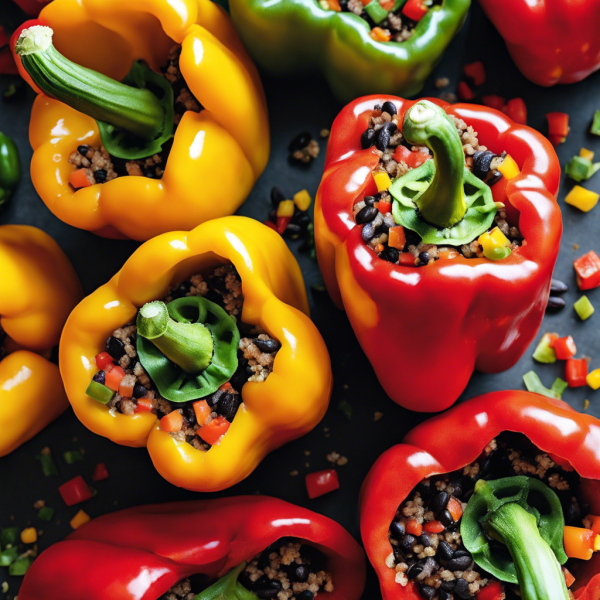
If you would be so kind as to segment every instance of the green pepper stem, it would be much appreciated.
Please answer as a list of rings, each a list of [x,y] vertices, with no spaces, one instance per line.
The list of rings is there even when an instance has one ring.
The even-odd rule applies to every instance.
[[[170,318],[166,305],[159,300],[145,305],[140,309],[137,319],[138,334],[152,342],[164,355],[167,359],[176,364],[187,373],[197,373],[203,371],[210,365],[213,354],[214,341],[209,330],[202,323],[180,323]]]
[[[195,600],[258,600],[257,596],[241,585],[238,581],[238,577],[245,568],[247,563],[243,562],[238,566],[195,597]]]
[[[463,181],[465,165],[462,143],[455,126],[448,117],[443,109],[429,101],[422,100],[411,107],[406,113],[403,124],[403,135],[410,144],[425,145],[434,153],[435,173],[429,186],[416,202],[421,217],[427,222],[441,229],[449,228],[463,219],[467,209],[465,198]]]
[[[488,535],[506,545],[513,560],[516,570],[520,588],[522,600],[568,600],[569,597],[561,567],[550,546],[541,536],[537,524],[536,517],[514,502],[508,502],[485,517],[484,527]]]
[[[50,27],[36,25],[24,30],[16,42],[15,51],[20,56],[24,67],[35,83],[44,93],[93,118],[98,121],[110,124],[148,141],[156,139],[165,129],[165,112],[158,97],[149,90],[132,87],[72,62],[58,52],[52,43],[53,31]]]

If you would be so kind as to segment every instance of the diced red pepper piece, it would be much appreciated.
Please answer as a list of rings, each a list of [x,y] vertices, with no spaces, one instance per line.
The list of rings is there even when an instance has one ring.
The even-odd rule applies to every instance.
[[[425,523],[423,527],[423,531],[430,533],[440,533],[444,531],[444,526],[441,522],[436,520],[432,520]]]
[[[172,412],[164,416],[160,421],[160,427],[162,431],[173,433],[181,430],[183,423],[183,415],[177,410],[173,410]]]
[[[105,385],[114,391],[118,391],[121,382],[125,375],[124,371],[119,365],[115,365],[111,368],[106,370],[105,381]]]
[[[472,100],[475,96],[473,92],[467,83],[463,81],[461,81],[458,86],[458,95],[461,100],[466,101]]]
[[[200,400],[193,403],[193,407],[195,412],[196,419],[199,425],[201,426],[205,425],[206,421],[211,414],[213,410],[209,406],[206,400]]]
[[[342,11],[341,10],[341,6],[339,2],[339,0],[327,0],[327,3],[329,7],[329,9],[338,12]]]
[[[95,360],[98,369],[102,370],[106,368],[110,364],[114,364],[113,358],[106,352],[103,352],[96,355]]]
[[[555,351],[557,359],[562,360],[566,360],[572,358],[576,353],[576,346],[572,336],[565,336],[567,337],[558,338],[553,341],[552,346]]]
[[[411,19],[418,22],[427,14],[429,7],[425,4],[424,0],[408,0],[403,9],[402,10],[402,14]]]
[[[149,398],[139,398],[137,401],[137,405],[135,411],[136,413],[140,412],[152,412],[152,400]]]
[[[571,387],[581,387],[586,385],[586,378],[588,374],[588,363],[585,358],[577,359],[571,358],[566,361],[565,377],[570,388]]]
[[[277,227],[276,224],[269,220],[266,220],[264,224],[270,228],[276,231],[277,231]]]
[[[226,382],[219,387],[219,390],[225,391],[229,391],[233,389],[231,384],[230,382]]]
[[[201,427],[197,432],[200,437],[206,442],[211,445],[215,445],[228,430],[231,424],[229,421],[222,416],[218,416],[209,423]]]
[[[522,98],[514,98],[509,100],[506,106],[506,112],[507,116],[515,122],[519,124],[526,125],[527,121],[527,108],[525,103]]]
[[[418,523],[416,520],[412,519],[406,523],[406,532],[417,537],[421,535],[423,528],[422,524]]]
[[[135,384],[135,379],[131,378],[129,379],[133,380],[126,384],[123,383],[125,377],[120,384],[118,390],[119,395],[125,398],[132,398]]]
[[[580,290],[588,290],[600,286],[600,257],[593,251],[589,251],[589,252],[575,260],[573,264],[576,274],[577,283]]]
[[[87,176],[86,169],[77,169],[70,174],[69,178],[69,182],[73,188],[78,189],[91,186],[92,184],[89,180]]]
[[[59,493],[67,506],[71,506],[87,500],[92,497],[92,492],[82,476],[78,476],[65,483],[58,488]]]
[[[388,234],[388,245],[399,250],[403,249],[406,243],[406,239],[404,230],[405,229],[401,226],[390,227]]]
[[[390,202],[384,201],[380,201],[375,205],[382,214],[391,213],[392,209],[392,203]]]
[[[93,481],[99,481],[107,479],[109,475],[106,465],[104,463],[100,463],[96,465],[96,466],[92,477]]]
[[[504,596],[502,585],[499,581],[493,581],[480,589],[476,596],[477,600],[501,600]]]
[[[411,266],[415,266],[415,258],[411,253],[407,252],[401,252],[399,258],[399,263],[400,265]]]
[[[279,234],[283,234],[291,220],[291,217],[281,216],[283,217],[277,217],[276,230]]]
[[[475,86],[479,86],[483,84],[486,79],[486,75],[483,63],[480,61],[475,61],[477,62],[470,63],[464,66],[463,71],[464,75],[472,80]]]
[[[417,151],[412,151],[404,145],[400,145],[396,147],[393,158],[397,162],[403,162],[408,166],[414,168],[421,166],[424,162],[432,157],[427,148]]]
[[[555,146],[565,141],[569,131],[569,115],[562,112],[553,112],[546,115],[548,123],[548,138]]]
[[[450,513],[454,521],[458,521],[461,517],[463,513],[462,505],[458,499],[453,496],[452,495],[446,507]]]
[[[384,29],[380,27],[374,27],[370,33],[370,37],[376,41],[382,42],[386,42],[391,40],[391,35],[389,31]]]
[[[335,469],[330,469],[311,473],[306,475],[305,482],[309,498],[313,499],[335,490],[339,488],[339,481],[337,473]]]
[[[565,583],[567,588],[570,588],[575,581],[575,578],[566,567],[563,566],[562,568],[565,579]]]
[[[505,108],[506,104],[505,98],[501,97],[497,95],[487,95],[482,97],[482,101],[484,105],[497,110],[501,111]]]

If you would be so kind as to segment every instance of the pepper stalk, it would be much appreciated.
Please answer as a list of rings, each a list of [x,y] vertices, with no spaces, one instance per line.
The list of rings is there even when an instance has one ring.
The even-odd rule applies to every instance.
[[[208,588],[196,596],[194,600],[258,600],[257,596],[239,583],[238,578],[239,574],[245,569],[247,563],[244,562],[224,576]]]

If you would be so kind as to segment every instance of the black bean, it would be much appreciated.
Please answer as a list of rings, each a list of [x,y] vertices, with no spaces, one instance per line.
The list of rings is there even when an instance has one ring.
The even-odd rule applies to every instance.
[[[146,387],[140,384],[136,384],[134,387],[133,393],[133,397],[136,398],[140,398],[146,395],[147,391],[148,391]]]
[[[491,177],[486,181],[487,185],[490,187],[497,183],[503,177],[501,173],[499,171],[495,171]]]
[[[281,344],[279,341],[272,339],[256,339],[252,341],[262,352],[270,354],[277,352],[281,348]]]
[[[231,422],[235,416],[239,408],[240,404],[239,394],[234,394],[230,392],[227,392],[219,399],[217,407],[217,412]]]
[[[431,495],[432,488],[431,484],[429,480],[423,480],[416,485],[415,492],[419,492],[422,498],[427,498]]]
[[[432,536],[430,534],[426,533],[422,533],[420,537],[419,538],[419,543],[425,547],[431,547],[433,544]]]
[[[439,590],[439,594],[438,596],[439,600],[449,600],[451,597],[449,593],[441,589]]]
[[[371,147],[375,144],[375,140],[377,133],[374,129],[368,127],[361,136],[361,145],[362,149],[366,149]]]
[[[94,172],[94,178],[97,183],[103,183],[106,181],[107,175],[107,171],[104,169],[99,169]]]
[[[367,243],[375,236],[375,230],[372,224],[371,223],[367,223],[363,228],[361,233],[363,241]]]
[[[87,153],[89,152],[90,148],[88,145],[81,145],[77,147],[77,152],[81,155],[85,157],[87,157]]]
[[[401,538],[405,535],[406,531],[404,523],[395,521],[391,524],[390,529],[390,533],[393,538],[397,540]]]
[[[478,151],[473,156],[473,171],[476,176],[483,179],[487,174],[490,170],[490,164],[495,156],[491,151],[483,151],[485,152]]]
[[[299,565],[294,568],[292,575],[293,575],[294,581],[301,582],[305,582],[308,577],[310,573],[310,569],[305,565]]]
[[[392,122],[387,122],[378,130],[375,143],[377,149],[383,152],[387,149],[392,134],[396,132],[397,128],[396,124]]]
[[[450,544],[445,541],[441,541],[438,546],[437,551],[437,556],[440,560],[445,561],[451,560],[453,558],[454,552]]]
[[[399,259],[400,252],[395,248],[389,246],[385,246],[383,251],[378,255],[383,259],[392,263],[397,263]]]
[[[219,389],[215,392],[209,396],[205,398],[209,406],[215,406],[218,402],[220,398],[224,395],[223,391]]]
[[[304,228],[311,223],[311,219],[309,213],[305,211],[296,210],[292,218],[291,223],[295,223],[299,225]]]
[[[296,595],[295,597],[300,600],[310,600],[314,598],[313,594],[310,590],[306,590]]]
[[[93,381],[94,381],[101,384],[105,384],[105,372],[106,371],[102,370],[96,373],[93,377]]]
[[[400,548],[405,552],[410,552],[415,544],[416,542],[416,538],[409,534],[405,535],[405,536],[398,540]]]
[[[425,584],[419,584],[418,588],[419,588],[420,593],[426,598],[430,600],[436,595],[436,589],[433,587],[429,586]]]
[[[412,565],[408,570],[406,574],[409,579],[414,579],[419,575],[420,575],[423,570],[423,565],[418,562]]]
[[[372,205],[376,202],[376,198],[373,196],[365,196],[364,199],[363,199],[366,205]]]
[[[197,421],[194,408],[192,406],[188,406],[184,408],[184,415],[188,422],[191,426],[195,425]]]
[[[566,304],[565,300],[558,296],[550,296],[547,305],[546,310],[554,311],[558,311],[564,308]]]
[[[420,252],[418,257],[421,264],[422,265],[427,265],[429,262],[431,258],[430,254],[426,251],[421,251],[423,252]]]
[[[143,173],[144,171],[144,176],[148,178],[152,178],[152,179],[156,177],[156,173],[154,167],[144,167]]]
[[[307,132],[302,132],[295,137],[290,143],[288,148],[290,152],[301,150],[308,146],[308,145],[312,139],[311,133]]]
[[[556,279],[552,279],[551,282],[551,289],[550,287],[551,294],[561,294],[567,291],[568,291],[568,285],[561,281]]]
[[[122,341],[112,335],[107,341],[105,348],[107,353],[115,360],[119,360],[125,353],[125,347]]]
[[[378,212],[377,208],[373,206],[365,205],[356,215],[355,220],[357,224],[362,224],[370,222],[377,216]]]
[[[276,598],[282,589],[281,583],[277,580],[270,580],[267,585],[269,587],[262,587],[258,589],[253,590],[254,594],[259,598],[265,600]]]
[[[451,580],[447,581],[442,581],[441,586],[440,584],[440,589],[449,592],[451,592],[454,588],[456,584],[456,580]]]
[[[469,552],[468,551],[463,549],[459,549],[454,552],[454,554],[453,558],[457,558],[465,556],[471,556]]]
[[[283,236],[288,239],[296,240],[301,236],[302,232],[302,227],[298,224],[290,222],[284,231]]]
[[[188,282],[182,282],[171,294],[174,299],[185,297],[191,289],[191,282],[187,281]]]
[[[393,102],[389,101],[387,101],[383,103],[382,108],[382,112],[386,112],[391,116],[397,114],[397,110],[396,107]]]
[[[443,527],[448,527],[454,523],[454,520],[450,512],[446,509],[442,510],[437,516],[438,520],[445,526]]]
[[[447,505],[450,498],[449,494],[444,491],[440,491],[434,495],[430,503],[429,508],[432,512],[436,515],[444,509],[445,509]]]
[[[246,383],[249,377],[246,372],[246,366],[248,366],[247,360],[242,357],[240,352],[238,352],[238,366],[234,374],[230,379],[230,383],[235,390],[240,391],[245,383]]]
[[[280,202],[286,200],[286,198],[282,191],[276,186],[271,189],[270,196],[271,201],[273,208],[277,208]]]
[[[471,595],[469,591],[469,586],[467,582],[463,579],[458,579],[455,586],[453,591],[455,595],[464,600],[469,599]],[[456,570],[465,570],[463,569],[453,569]]]
[[[462,495],[463,491],[463,490],[461,482],[457,479],[452,479],[448,482],[448,486],[450,486],[452,490],[452,495],[458,498]]]
[[[460,556],[462,557],[450,559],[447,564],[447,569],[451,571],[463,571],[467,569],[471,566],[472,562],[472,558],[469,556]]]

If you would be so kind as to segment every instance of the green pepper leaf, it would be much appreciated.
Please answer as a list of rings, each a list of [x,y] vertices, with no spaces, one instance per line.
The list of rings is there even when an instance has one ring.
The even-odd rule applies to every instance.
[[[188,373],[165,356],[154,343],[141,335],[137,335],[137,349],[140,361],[156,385],[161,395],[172,402],[185,402],[205,397],[215,391],[232,377],[237,367],[238,362],[237,357],[240,335],[234,319],[216,304],[199,296],[179,298],[166,305],[170,318],[176,322],[190,324],[201,323],[209,330],[214,342],[212,359],[209,365],[199,373]]]
[[[393,206],[393,216],[397,223],[419,234],[424,243],[442,245],[458,246],[469,243],[491,227],[497,210],[490,187],[466,169],[464,171],[464,188],[467,210],[462,220],[450,228],[440,229],[422,219],[418,213],[415,203],[428,187],[432,180],[435,172],[435,165],[433,160],[428,160],[421,166],[408,172],[393,183],[389,190],[394,199]]]
[[[238,576],[245,568],[247,563],[244,562],[237,567],[208,588],[196,596],[194,600],[257,600],[257,596],[241,585],[238,581]]]

